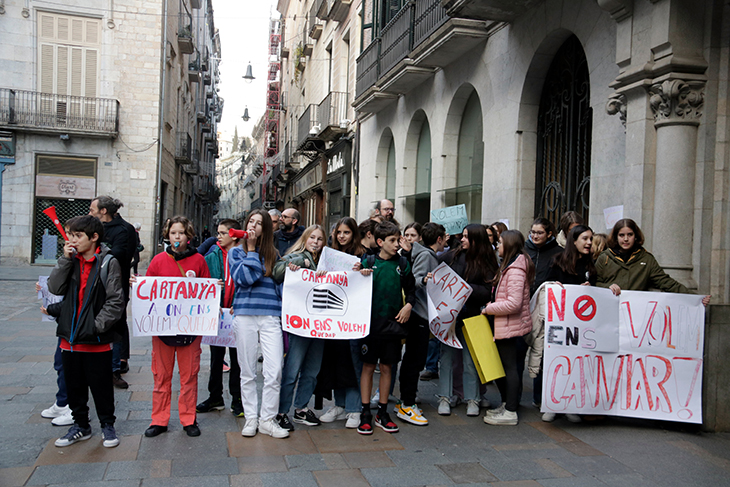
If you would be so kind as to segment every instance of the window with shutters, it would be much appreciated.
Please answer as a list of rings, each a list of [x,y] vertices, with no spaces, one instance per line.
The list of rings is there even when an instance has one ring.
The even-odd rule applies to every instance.
[[[91,100],[84,100],[84,98],[96,98],[98,94],[98,86],[101,39],[101,19],[79,17],[39,11],[37,32],[38,48],[38,90],[41,94],[41,110],[44,116],[55,117],[57,123],[69,119],[95,116],[96,104]]]

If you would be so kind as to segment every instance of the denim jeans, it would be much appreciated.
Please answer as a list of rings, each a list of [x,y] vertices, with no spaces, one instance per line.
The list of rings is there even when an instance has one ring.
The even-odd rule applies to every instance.
[[[480,383],[474,362],[469,351],[466,346],[466,342],[462,331],[462,327],[457,325],[456,335],[464,348],[460,350],[441,343],[441,369],[439,381],[439,396],[451,398],[453,391],[453,362],[457,354],[462,356],[463,363],[463,398],[465,401],[472,400],[479,400],[479,385]]]
[[[59,338],[56,350],[54,356],[54,368],[57,373],[57,383],[56,404],[60,407],[64,407],[68,405],[68,399],[62,357],[62,351],[60,348],[61,339]]]
[[[439,369],[440,347],[440,342],[437,338],[433,337],[429,339],[427,359],[425,369],[433,373],[438,373]]]
[[[324,348],[324,339],[303,337],[289,333],[289,349],[285,359],[282,375],[279,408],[279,414],[287,413],[291,407],[293,398],[295,409],[302,409],[306,407],[311,398],[317,383],[317,376],[321,367]],[[294,397],[294,389],[298,382],[296,397]]]

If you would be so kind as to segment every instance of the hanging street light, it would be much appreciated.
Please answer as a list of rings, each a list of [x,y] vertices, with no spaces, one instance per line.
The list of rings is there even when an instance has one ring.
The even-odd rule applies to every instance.
[[[247,67],[246,72],[246,73],[243,77],[244,81],[245,79],[247,83],[250,83],[255,79],[252,73],[252,66],[250,62],[249,63]]]
[[[247,122],[250,120],[249,111],[248,113],[248,108],[246,107],[243,115],[242,118],[245,121],[243,122]]]

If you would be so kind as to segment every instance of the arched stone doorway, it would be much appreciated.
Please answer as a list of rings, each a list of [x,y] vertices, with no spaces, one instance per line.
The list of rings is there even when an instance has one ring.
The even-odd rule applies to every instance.
[[[591,154],[592,112],[590,105],[590,88],[588,67],[585,54],[579,40],[575,35],[571,35],[556,52],[545,78],[538,111],[535,214],[549,219],[557,224],[563,212],[572,210],[588,219]]]

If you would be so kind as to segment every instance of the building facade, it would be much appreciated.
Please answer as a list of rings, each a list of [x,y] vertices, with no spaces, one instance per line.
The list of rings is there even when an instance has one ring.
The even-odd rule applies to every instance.
[[[354,102],[360,124],[358,215],[361,220],[379,198],[393,198],[400,221],[426,221],[430,210],[465,203],[471,222],[509,221],[509,226],[527,232],[533,218],[542,215],[556,221],[566,209],[580,212],[597,231],[606,231],[604,208],[623,207],[623,216],[635,219],[646,235],[646,246],[673,277],[724,302],[730,301],[728,250],[727,98],[729,13],[727,2],[671,0],[482,1],[462,0],[426,0],[417,2],[367,1],[363,10],[363,49],[357,60],[357,88]]]
[[[356,189],[352,162],[355,150],[356,118],[352,104],[355,86],[355,60],[360,48],[360,2],[348,0],[311,0],[299,2],[280,0],[277,8],[283,18],[281,42],[281,81],[282,107],[279,128],[279,158],[272,175],[273,186],[277,186],[277,198],[298,209],[304,225],[321,224],[328,228],[343,216],[354,215]]]
[[[0,257],[9,262],[53,263],[63,246],[57,231],[42,210],[55,205],[61,223],[73,216],[87,213],[90,201],[97,195],[108,194],[123,201],[122,216],[128,221],[142,223],[141,238],[147,252],[154,251],[160,222],[177,213],[189,215],[199,229],[211,219],[217,194],[213,184],[216,124],[223,106],[215,92],[220,51],[210,0],[189,0],[92,2],[84,0],[64,5],[32,0],[28,2],[6,2],[0,17],[0,68],[4,74],[0,86],[0,132],[12,147],[5,159],[1,193]]]

